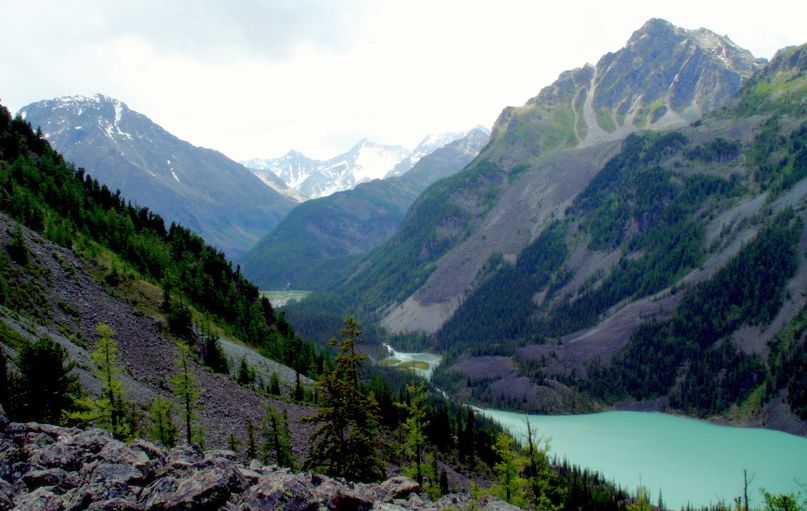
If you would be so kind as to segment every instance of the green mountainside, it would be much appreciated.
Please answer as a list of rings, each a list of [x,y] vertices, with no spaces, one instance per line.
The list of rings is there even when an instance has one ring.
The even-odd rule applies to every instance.
[[[807,282],[804,229],[807,174],[804,47],[784,49],[765,67],[727,40],[703,30],[685,31],[654,19],[633,36],[625,49],[602,58],[598,65],[567,73],[523,108],[506,110],[493,130],[491,143],[466,170],[427,189],[415,202],[398,232],[364,259],[355,274],[331,295],[317,294],[286,312],[305,330],[329,323],[314,312],[327,306],[374,318],[387,333],[417,333],[420,346],[431,346],[446,356],[435,380],[450,393],[490,405],[558,413],[617,407],[676,411],[697,416],[723,416],[742,424],[764,425],[799,433],[807,432],[803,384],[794,367],[803,361],[803,289]],[[580,101],[573,89],[587,83],[596,83],[590,105],[624,105],[611,112],[620,137],[589,139],[594,130],[616,135],[600,123],[558,145],[545,143],[550,126],[561,126],[549,112]],[[644,101],[664,97],[668,112],[637,121]],[[624,61],[623,88],[606,84]],[[656,72],[671,74],[667,89],[655,88]],[[670,62],[659,56],[672,49],[690,48],[686,56],[671,52]],[[620,102],[611,97],[617,89],[626,94]],[[652,64],[652,70],[635,66],[641,60]]]
[[[488,135],[475,128],[465,136],[425,156],[409,171],[401,176],[368,182],[350,190],[300,204],[287,215],[283,221],[239,260],[245,275],[263,289],[290,289],[322,290],[346,279],[354,270],[362,255],[388,238],[399,226],[407,210],[421,192],[436,181],[459,172],[482,148],[488,141]]]
[[[294,200],[273,190],[244,167],[213,150],[196,147],[172,135],[146,117],[130,109],[122,102],[100,95],[91,98],[72,97],[36,102],[21,109],[19,114],[36,128],[40,127],[48,140],[66,159],[83,168],[112,190],[122,190],[127,198],[158,213],[169,221],[179,223],[197,233],[231,257],[242,255],[284,217],[297,204]]]
[[[806,47],[784,51],[747,83],[733,103],[686,128],[669,132],[631,134],[567,209],[518,255],[514,263],[492,255],[480,284],[436,334],[436,345],[464,363],[443,369],[436,379],[451,389],[484,401],[555,412],[611,406],[639,406],[655,409],[671,409],[697,416],[725,415],[741,423],[762,424],[801,433],[805,431],[807,400],[794,364],[803,363],[806,346],[802,335],[805,275],[805,207],[807,195],[807,127],[804,55]],[[469,366],[467,357],[483,360],[494,355],[509,357],[513,369],[490,381],[459,368]]]

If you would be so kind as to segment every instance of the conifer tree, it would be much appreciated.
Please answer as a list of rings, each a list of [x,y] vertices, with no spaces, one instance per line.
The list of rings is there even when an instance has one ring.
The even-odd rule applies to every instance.
[[[8,414],[9,407],[10,381],[8,376],[7,361],[5,354],[1,346],[0,347],[0,405]]]
[[[176,443],[178,432],[177,428],[172,418],[174,405],[172,402],[163,400],[160,396],[156,396],[152,402],[149,409],[151,423],[149,431],[149,435],[153,440],[161,442],[165,447],[173,447]]]
[[[411,385],[407,387],[410,399],[401,403],[396,403],[396,406],[403,410],[406,418],[402,425],[405,434],[403,444],[404,453],[411,459],[413,475],[418,483],[422,486],[424,481],[422,468],[424,452],[427,444],[427,439],[424,431],[429,423],[426,417],[425,401],[426,397],[425,384],[422,382],[417,385]]]
[[[14,401],[6,412],[11,416],[22,421],[33,421],[51,423],[59,423],[64,412],[74,409],[80,393],[78,378],[72,371],[74,363],[68,361],[65,350],[49,338],[43,337],[33,343],[24,345],[17,353],[17,365],[20,375],[13,383]]]
[[[193,427],[193,422],[199,418],[196,412],[201,406],[198,399],[202,392],[199,382],[193,374],[191,369],[192,365],[190,348],[185,344],[178,344],[177,364],[178,372],[169,379],[175,396],[179,402],[184,425],[186,442],[189,444],[195,441],[201,444],[203,443],[203,431],[200,425]]]
[[[257,450],[255,436],[254,426],[251,419],[247,419],[246,426],[247,437],[246,442],[245,454],[245,458],[249,461],[256,458]]]
[[[557,476],[550,466],[548,451],[548,442],[542,438],[536,438],[529,419],[525,419],[527,430],[528,465],[527,467],[528,499],[534,508],[549,511],[556,511],[562,508],[563,492],[562,487],[557,480]]]
[[[521,465],[521,460],[513,445],[513,439],[505,433],[499,433],[496,438],[494,449],[500,460],[495,464],[494,469],[498,482],[497,489],[500,497],[509,503],[516,505],[523,505],[522,492],[524,480],[520,477]]]
[[[328,475],[342,477],[354,481],[367,481],[378,480],[384,476],[384,466],[380,455],[379,434],[380,430],[378,405],[372,395],[366,396],[361,392],[359,384],[359,365],[368,355],[355,353],[355,342],[361,333],[354,318],[348,316],[344,323],[344,328],[340,331],[341,339],[332,338],[330,344],[337,345],[338,353],[334,361],[334,369],[329,371],[326,365],[316,387],[320,392],[321,407],[316,415],[305,420],[319,425],[312,437],[312,446],[303,468],[324,472]]]
[[[114,330],[106,323],[97,324],[96,330],[100,337],[92,356],[103,386],[102,393],[104,397],[96,403],[102,412],[100,427],[109,427],[115,437],[125,437],[129,432],[129,426],[125,420],[126,403],[123,386],[119,376],[122,371],[118,361],[118,346],[113,338],[115,334]]]
[[[276,372],[272,372],[270,376],[269,390],[269,394],[277,396],[280,395],[280,387],[278,374]]]
[[[249,366],[246,360],[246,356],[242,357],[237,373],[236,378],[237,382],[242,385],[248,385],[255,381],[255,373],[254,369]]]
[[[280,415],[272,406],[267,404],[266,414],[263,420],[262,427],[263,442],[261,444],[261,448],[262,460],[264,464],[268,464],[271,456],[277,465],[283,467],[293,467],[294,462],[291,447],[287,416],[286,414]]]
[[[128,407],[123,386],[120,375],[123,371],[118,360],[119,355],[117,342],[114,340],[115,332],[107,323],[100,323],[95,327],[99,337],[91,357],[95,365],[95,373],[102,386],[101,397],[96,400],[86,398],[79,401],[83,411],[70,414],[70,419],[85,423],[93,423],[99,427],[109,430],[115,438],[122,439],[132,434],[132,429],[126,413]]]
[[[228,436],[227,441],[228,449],[236,453],[238,452],[238,447],[241,443],[239,439],[233,434],[235,433],[230,433]]]

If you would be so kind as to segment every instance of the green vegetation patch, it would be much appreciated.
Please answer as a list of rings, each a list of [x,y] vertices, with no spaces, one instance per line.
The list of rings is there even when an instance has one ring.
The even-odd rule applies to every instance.
[[[614,132],[616,130],[616,126],[614,122],[612,111],[610,109],[603,107],[596,109],[596,120],[599,126],[606,131],[610,133]]]
[[[430,366],[429,364],[423,361],[402,361],[398,366],[399,368],[406,369],[428,370]]]
[[[744,402],[766,377],[766,367],[759,355],[748,355],[738,351],[728,338],[742,325],[763,325],[769,323],[781,307],[785,285],[797,268],[797,246],[803,224],[790,210],[779,215],[712,278],[699,284],[685,295],[672,319],[666,322],[645,324],[633,335],[626,349],[607,366],[593,365],[589,370],[590,380],[586,388],[594,395],[609,400],[618,399],[628,395],[642,399],[670,394],[670,405],[688,413],[706,416],[721,412],[732,405]]]

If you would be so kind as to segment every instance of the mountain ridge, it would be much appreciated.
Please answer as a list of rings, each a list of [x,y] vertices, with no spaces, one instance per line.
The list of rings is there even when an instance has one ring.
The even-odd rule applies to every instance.
[[[334,275],[348,276],[360,256],[386,239],[400,223],[407,209],[420,193],[432,182],[461,170],[487,143],[488,137],[484,131],[474,128],[463,138],[454,141],[423,157],[405,174],[360,184],[355,188],[306,202],[298,206],[274,229],[239,260],[245,274],[265,289],[282,289],[288,286],[298,289],[316,290],[326,288],[337,279]]]
[[[423,157],[468,134],[471,130],[450,132],[425,136],[412,151],[400,147],[377,144],[366,138],[359,141],[349,151],[326,160],[318,160],[309,158],[293,148],[279,158],[254,158],[241,163],[248,168],[268,184],[277,176],[289,187],[298,191],[303,198],[310,199],[324,197],[340,191],[352,189],[361,184],[372,180],[404,175]],[[368,162],[361,164],[362,153],[376,153],[364,157]],[[478,127],[474,129],[487,130],[484,128]]]
[[[34,125],[40,127],[48,140],[70,160],[83,167],[112,189],[120,189],[131,199],[158,212],[170,221],[178,222],[201,233],[214,244],[232,256],[240,255],[284,216],[296,202],[267,186],[245,168],[214,150],[195,146],[172,135],[143,115],[130,109],[123,102],[99,94],[93,97],[71,96],[33,103],[22,108],[18,114]]]

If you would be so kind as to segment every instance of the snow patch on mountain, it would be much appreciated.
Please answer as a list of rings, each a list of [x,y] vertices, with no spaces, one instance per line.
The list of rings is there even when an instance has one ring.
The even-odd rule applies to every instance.
[[[276,189],[276,179],[280,178],[285,185],[307,198],[317,198],[353,188],[359,184],[373,180],[402,175],[407,172],[423,157],[465,136],[469,132],[451,132],[425,136],[415,149],[410,151],[402,147],[378,144],[366,139],[362,140],[347,152],[325,161],[309,159],[294,149],[280,158],[255,158],[240,162],[267,184]]]

